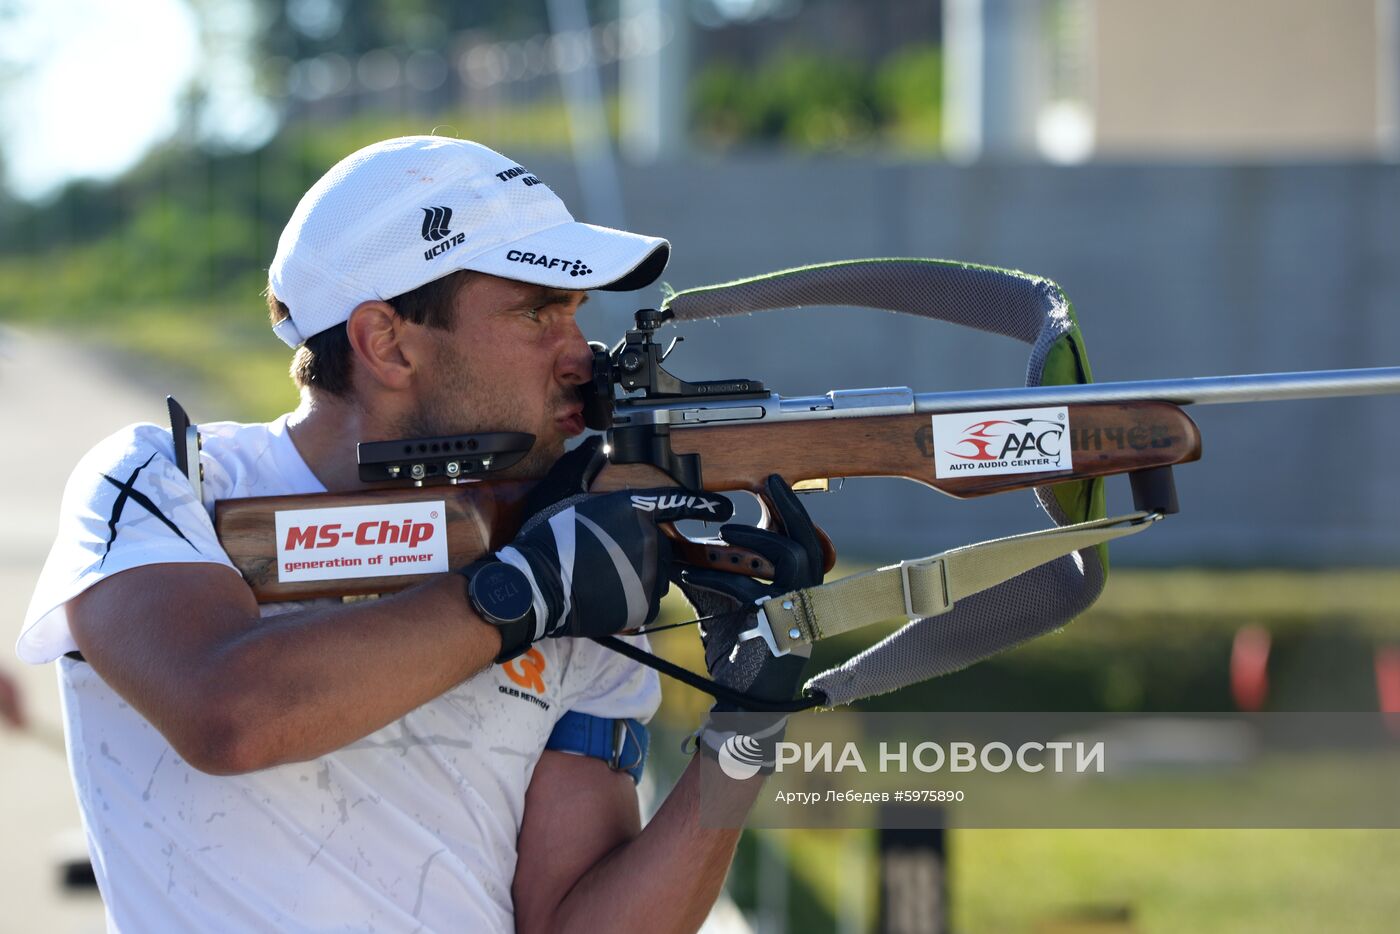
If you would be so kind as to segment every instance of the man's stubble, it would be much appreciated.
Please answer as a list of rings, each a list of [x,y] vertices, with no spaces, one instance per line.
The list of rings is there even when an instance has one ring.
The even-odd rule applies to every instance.
[[[427,391],[420,394],[416,408],[402,423],[403,437],[433,437],[490,431],[525,431],[538,437],[527,455],[513,467],[491,474],[496,478],[541,478],[564,451],[563,438],[539,436],[540,426],[531,424],[508,389],[479,376],[472,360],[457,352],[445,339],[437,343],[434,354],[434,378]],[[549,401],[546,411],[547,418],[565,408],[572,400],[569,394],[561,393]]]

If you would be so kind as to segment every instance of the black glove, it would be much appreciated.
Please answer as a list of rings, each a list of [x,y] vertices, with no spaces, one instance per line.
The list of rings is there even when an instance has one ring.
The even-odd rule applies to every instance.
[[[766,701],[791,701],[800,686],[811,647],[802,645],[785,656],[774,657],[762,639],[738,640],[739,633],[753,626],[758,611],[757,600],[820,584],[823,578],[823,553],[817,529],[791,488],[776,473],[765,480],[766,491],[779,531],[740,525],[725,525],[720,531],[725,543],[757,552],[774,565],[774,581],[768,584],[737,573],[687,567],[680,570],[679,581],[683,592],[700,617],[719,616],[700,627],[707,668],[716,683]],[[717,713],[741,709],[731,703],[719,700],[711,710]]]
[[[645,625],[658,615],[660,601],[669,588],[672,549],[659,524],[687,519],[723,521],[732,516],[732,505],[724,497],[676,488],[661,488],[594,495],[585,492],[604,462],[599,437],[566,454],[526,499],[527,520],[514,542],[463,570],[469,577],[481,564],[499,561],[521,570],[528,579],[534,611],[533,627],[503,629],[502,657],[511,657],[531,641],[550,636],[602,636]]]

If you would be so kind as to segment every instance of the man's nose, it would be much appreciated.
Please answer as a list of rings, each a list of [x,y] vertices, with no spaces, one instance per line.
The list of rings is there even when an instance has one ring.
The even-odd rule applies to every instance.
[[[592,379],[593,352],[576,323],[571,320],[568,324],[567,332],[562,339],[562,345],[557,359],[556,374],[561,382],[577,385],[587,382]]]

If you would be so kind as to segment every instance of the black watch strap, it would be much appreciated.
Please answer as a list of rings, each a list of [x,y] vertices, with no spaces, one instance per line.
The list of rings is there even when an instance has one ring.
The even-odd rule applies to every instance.
[[[525,653],[533,643],[533,639],[535,627],[532,619],[528,619],[506,626],[496,626],[502,637],[501,649],[496,658],[497,663],[507,662],[516,658]]]

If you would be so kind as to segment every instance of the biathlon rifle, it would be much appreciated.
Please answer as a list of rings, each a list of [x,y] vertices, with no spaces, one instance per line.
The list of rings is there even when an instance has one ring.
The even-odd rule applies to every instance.
[[[594,345],[593,379],[585,389],[585,422],[608,436],[608,462],[590,488],[597,493],[678,485],[697,490],[762,495],[764,479],[776,472],[798,491],[818,490],[849,477],[901,477],[961,499],[1034,488],[1058,528],[958,549],[765,602],[751,637],[762,637],[775,653],[877,620],[904,619],[906,627],[854,660],[809,682],[809,697],[792,708],[847,702],[955,669],[1072,619],[1099,595],[1105,570],[1093,566],[1094,547],[1178,511],[1172,468],[1201,458],[1201,434],[1181,406],[1400,393],[1400,367],[1091,384],[1074,312],[1055,283],[1019,273],[941,261],[880,259],[814,267],[673,295],[662,308],[637,311],[634,326],[614,348]],[[536,478],[492,479],[522,459],[534,440],[528,433],[492,432],[448,437],[366,442],[358,446],[360,480],[374,486],[361,492],[221,500],[214,505],[218,538],[261,603],[394,592],[507,545],[519,529],[525,497]],[[655,333],[666,322],[809,304],[852,304],[931,316],[1021,338],[1034,345],[1029,383],[1040,382],[1058,362],[1076,384],[918,394],[908,388],[841,389],[819,396],[783,397],[753,378],[687,382],[661,366],[676,343],[663,350]],[[774,569],[760,556],[719,542],[689,540],[671,529],[679,561],[769,579]],[[178,462],[197,485],[198,433],[171,399]],[[1105,519],[1100,477],[1127,474],[1136,512]],[[715,685],[615,638],[604,642],[714,694]],[[967,605],[931,631],[918,625],[953,611],[955,602]],[[891,301],[890,283],[915,286]],[[827,571],[836,559],[830,540],[824,540]],[[1069,594],[1057,604],[1052,589]]]

